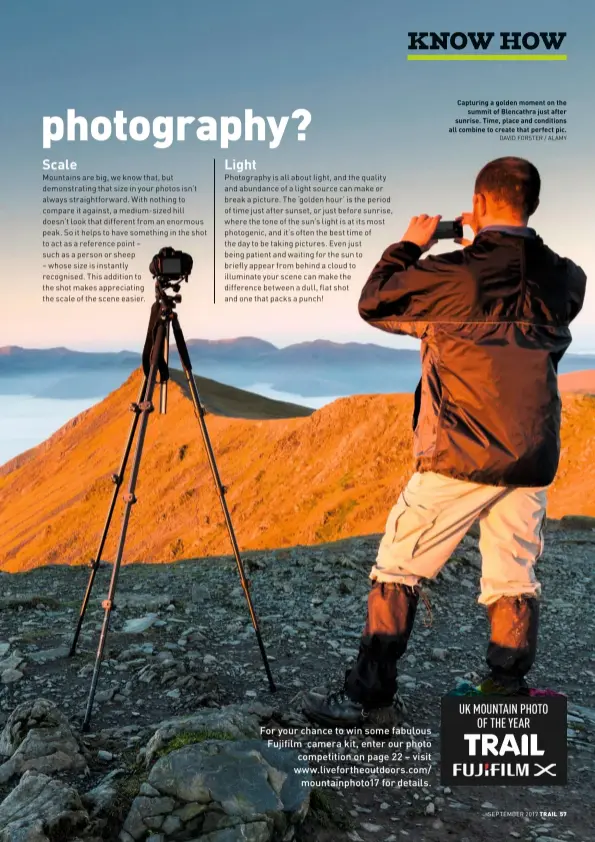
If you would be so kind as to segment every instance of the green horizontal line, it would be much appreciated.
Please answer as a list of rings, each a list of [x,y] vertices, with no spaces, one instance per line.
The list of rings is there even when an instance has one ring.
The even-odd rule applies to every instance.
[[[533,54],[508,55],[502,54],[470,54],[465,54],[408,55],[407,56],[407,61],[567,61],[567,55]]]

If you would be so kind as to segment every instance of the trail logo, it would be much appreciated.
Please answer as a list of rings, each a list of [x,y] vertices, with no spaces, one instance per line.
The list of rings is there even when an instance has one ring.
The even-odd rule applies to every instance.
[[[497,697],[445,697],[442,701],[442,721],[441,780],[443,785],[459,784],[474,785],[514,784],[519,785],[565,785],[567,776],[566,735],[566,697],[549,697],[543,701],[536,701],[529,697]]]

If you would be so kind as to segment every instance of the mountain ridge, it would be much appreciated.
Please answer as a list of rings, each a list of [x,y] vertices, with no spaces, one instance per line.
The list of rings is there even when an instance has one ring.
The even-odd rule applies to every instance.
[[[258,549],[318,543],[382,531],[386,515],[412,469],[411,394],[353,396],[340,399],[306,416],[269,420],[249,420],[210,415],[207,421],[222,479],[229,490],[227,498],[242,549]],[[131,419],[126,407],[137,397],[141,373],[135,372],[118,390],[76,418],[54,436],[0,476],[0,569],[13,572],[56,563],[87,564],[94,555],[112,490],[110,475],[117,469]],[[228,553],[227,537],[191,404],[175,378],[170,385],[168,416],[151,415],[137,493],[139,501],[133,511],[124,563],[166,561]],[[590,469],[595,455],[595,396],[563,394],[562,462],[550,495],[550,517],[595,514],[595,477]],[[113,558],[118,516],[104,558]]]

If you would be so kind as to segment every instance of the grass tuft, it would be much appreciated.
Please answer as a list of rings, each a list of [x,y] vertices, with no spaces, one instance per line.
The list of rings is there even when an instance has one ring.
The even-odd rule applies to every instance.
[[[158,751],[157,756],[159,757],[164,756],[185,746],[203,742],[209,740],[226,740],[231,741],[236,738],[227,732],[209,729],[205,729],[198,731],[187,731],[181,732],[171,739],[168,744]]]

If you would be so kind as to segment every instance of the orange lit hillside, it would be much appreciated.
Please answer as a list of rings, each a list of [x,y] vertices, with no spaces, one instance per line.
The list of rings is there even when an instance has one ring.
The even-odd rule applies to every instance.
[[[241,548],[269,548],[326,541],[354,535],[382,531],[388,510],[411,469],[411,395],[376,395],[341,399],[306,417],[246,420],[210,414],[207,419],[223,482],[229,486],[228,499]],[[0,568],[14,572],[52,563],[88,564],[95,551],[112,490],[110,476],[117,468],[131,418],[127,405],[136,398],[140,380],[137,372],[119,390],[73,420],[46,442],[0,469]],[[230,551],[192,406],[179,385],[171,383],[167,416],[152,414],[123,563],[167,561]],[[550,516],[595,513],[595,396],[564,394],[563,461],[550,496]],[[103,557],[112,560],[122,504],[119,500],[114,528]],[[246,412],[258,417],[258,398],[248,396],[254,403]]]
[[[561,390],[566,392],[585,393],[595,394],[595,370],[585,370],[566,373],[560,376],[559,381]]]

